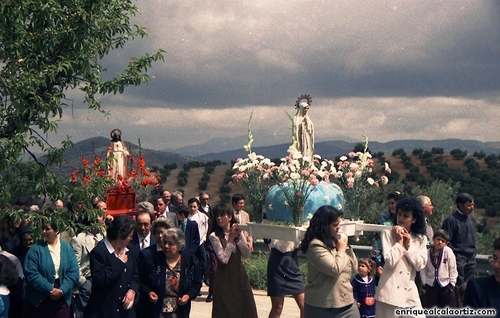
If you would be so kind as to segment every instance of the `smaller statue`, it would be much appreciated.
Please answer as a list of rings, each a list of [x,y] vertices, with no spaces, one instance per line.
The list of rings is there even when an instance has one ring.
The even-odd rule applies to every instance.
[[[314,152],[314,126],[311,120],[307,114],[312,103],[312,99],[310,95],[302,95],[296,102],[295,107],[297,111],[294,118],[295,131],[296,145],[297,149],[301,152],[304,159],[309,160],[312,164],[312,159]]]
[[[109,176],[115,180],[115,182],[119,180],[118,176],[126,177],[127,171],[127,162],[130,155],[124,143],[122,142],[121,138],[122,132],[118,129],[113,129],[111,132],[111,141],[108,147],[107,154],[108,158],[112,156],[113,158],[110,163]]]

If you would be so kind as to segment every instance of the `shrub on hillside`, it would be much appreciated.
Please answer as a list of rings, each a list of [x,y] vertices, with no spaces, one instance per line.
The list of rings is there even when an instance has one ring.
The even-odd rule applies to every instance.
[[[232,189],[231,188],[229,185],[225,184],[219,187],[219,192],[222,193],[230,193]]]
[[[433,147],[431,150],[431,153],[435,155],[440,155],[444,154],[444,149],[442,148],[437,147]]]
[[[206,181],[207,183],[210,179],[210,174],[206,172],[204,172],[201,178],[201,181]]]
[[[215,168],[215,167],[211,165],[207,165],[205,168],[205,173],[206,173],[210,174],[214,172]]]
[[[221,203],[225,203],[226,204],[231,202],[231,195],[228,193],[221,193],[219,196],[220,201]]]
[[[392,154],[394,156],[401,156],[406,155],[406,153],[404,149],[403,148],[399,148],[399,149],[394,150]]]
[[[412,153],[413,155],[420,156],[422,153],[423,155],[424,150],[420,148],[415,148],[417,149],[414,149]]]
[[[208,184],[208,182],[206,181],[202,181],[204,180],[198,182],[198,188],[201,190],[207,190]]]
[[[457,160],[461,160],[465,158],[467,155],[467,150],[463,151],[459,149],[454,149],[450,151],[450,155],[452,155],[453,159]]]
[[[473,156],[479,159],[484,159],[486,157],[486,153],[483,151],[479,151],[481,152],[475,152],[474,151]]]
[[[186,178],[182,176],[178,176],[177,180],[177,184],[180,186],[185,186],[187,183],[187,178]]]

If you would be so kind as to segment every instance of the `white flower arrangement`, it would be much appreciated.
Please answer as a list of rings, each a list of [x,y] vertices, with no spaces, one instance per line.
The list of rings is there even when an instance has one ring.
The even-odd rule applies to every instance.
[[[337,171],[335,176],[343,188],[346,201],[348,215],[355,218],[359,216],[359,201],[367,188],[373,186],[378,187],[381,185],[386,185],[388,182],[388,177],[385,175],[378,177],[376,173],[373,171],[374,163],[372,156],[368,151],[368,139],[365,135],[365,147],[363,152],[350,152],[347,157],[346,155],[340,157],[337,163]],[[391,170],[387,161],[384,165],[384,173],[391,174]]]

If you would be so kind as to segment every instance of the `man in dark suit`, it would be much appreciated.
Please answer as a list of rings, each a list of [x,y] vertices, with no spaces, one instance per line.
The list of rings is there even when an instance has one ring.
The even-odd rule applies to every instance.
[[[200,244],[200,237],[198,228],[198,224],[194,221],[188,219],[190,212],[188,208],[183,205],[179,205],[176,210],[176,214],[179,222],[180,229],[184,231],[186,239],[185,245],[182,252],[186,252],[190,254],[195,255],[197,249]]]
[[[199,211],[205,214],[210,218],[208,219],[212,219],[212,208],[210,204],[209,203],[209,194],[206,192],[200,192],[199,195],[200,204],[199,207]]]
[[[140,202],[136,207],[137,212],[136,215],[136,223],[137,227],[132,239],[130,243],[133,247],[132,252],[137,262],[139,259],[139,254],[142,250],[152,246],[156,245],[156,240],[154,236],[151,232],[152,223],[154,219],[153,206],[150,202]]]
[[[156,200],[155,202],[157,210],[158,217],[165,217],[170,219],[176,228],[177,226],[178,228],[177,218],[175,212],[175,208],[170,206],[170,210],[167,210],[167,204],[165,203],[167,199],[162,196],[159,196]]]
[[[171,212],[175,212],[175,209],[171,202],[171,193],[168,189],[164,189],[161,193],[162,198],[163,197],[166,207],[166,211]]]

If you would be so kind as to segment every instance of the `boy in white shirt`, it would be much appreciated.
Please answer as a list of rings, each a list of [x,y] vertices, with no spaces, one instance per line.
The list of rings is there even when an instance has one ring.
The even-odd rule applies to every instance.
[[[425,287],[426,308],[436,307],[441,308],[447,307],[452,308],[457,308],[454,288],[457,281],[458,274],[455,256],[451,248],[447,246],[449,239],[448,233],[445,230],[441,229],[433,234],[433,244],[429,249],[428,260],[425,268],[421,271],[422,281]]]

